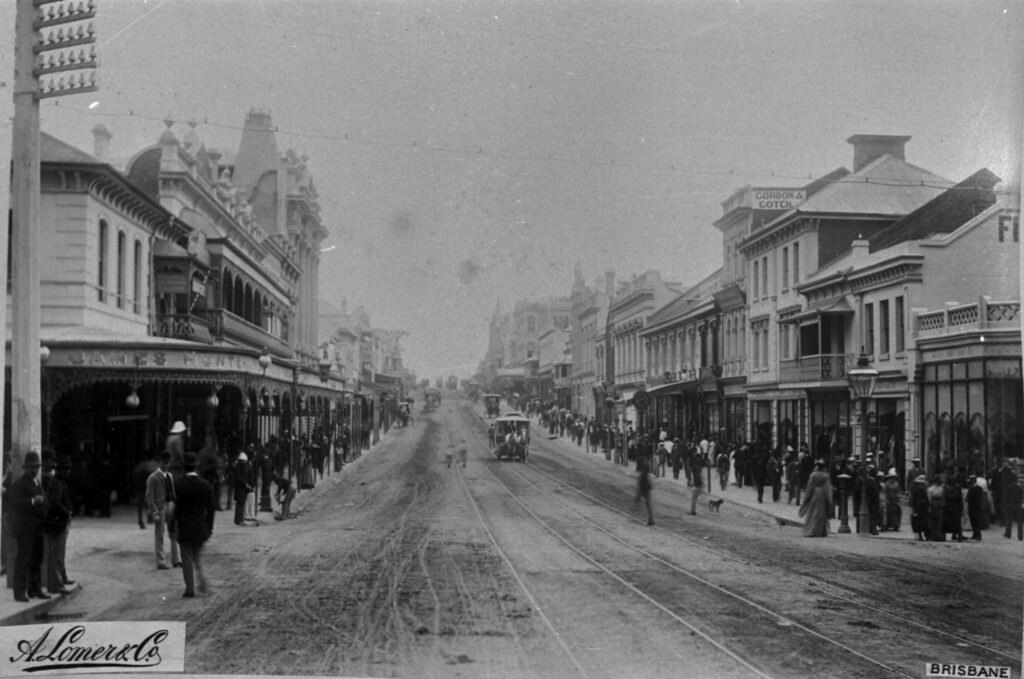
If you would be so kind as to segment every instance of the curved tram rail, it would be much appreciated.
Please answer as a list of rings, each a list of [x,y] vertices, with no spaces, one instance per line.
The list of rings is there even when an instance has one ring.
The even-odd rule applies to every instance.
[[[571,511],[574,517],[634,554],[661,568],[685,577],[692,586],[730,601],[726,606],[734,607],[736,601],[752,612],[744,618],[744,628],[748,630],[755,624],[754,618],[759,617],[770,626],[768,634],[777,634],[784,628],[792,640],[794,634],[802,634],[819,647],[825,644],[856,659],[857,664],[867,664],[872,675],[883,673],[893,676],[918,677],[921,671],[898,667],[858,650],[842,640],[823,633],[789,615],[777,612],[703,576],[694,570],[686,568],[622,538],[591,517],[558,498],[561,505]],[[794,583],[794,587],[813,588],[817,594],[915,629],[920,633],[944,638],[960,647],[971,647],[982,652],[989,661],[996,657],[1004,661],[1018,662],[1017,656],[955,633],[928,625],[899,614],[869,605],[835,591],[816,580],[803,583],[784,571],[756,565],[678,533],[655,527],[657,531],[720,558],[743,564],[746,568],[762,572],[773,578],[783,578]],[[675,604],[659,601],[614,571],[600,559],[574,544],[567,536],[570,532],[556,527],[533,511],[524,499],[485,465],[492,477],[525,512],[547,531],[574,552],[712,644],[760,677],[768,675],[672,609],[683,608],[681,600]],[[560,489],[568,488],[589,502],[634,521],[636,516],[538,468],[535,462],[510,470],[527,484],[547,496],[555,496],[527,477],[523,470],[528,470],[556,483]],[[483,439],[481,432],[475,428],[476,438]],[[909,630],[892,630],[905,636]],[[882,638],[886,632],[879,630],[878,637]]]

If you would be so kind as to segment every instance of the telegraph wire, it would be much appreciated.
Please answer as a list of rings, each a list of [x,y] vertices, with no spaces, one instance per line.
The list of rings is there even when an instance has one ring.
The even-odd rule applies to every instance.
[[[479,144],[464,148],[425,143],[415,140],[406,142],[359,138],[346,133],[338,135],[298,131],[274,125],[271,131],[275,133],[313,141],[330,141],[382,148],[407,149],[416,152],[426,152],[459,157],[485,156],[498,159],[531,162],[551,162],[578,166],[616,168],[650,171],[658,171],[707,176],[728,176],[837,184],[866,184],[902,188],[931,188],[940,191],[955,190],[975,190],[975,187],[956,187],[953,182],[946,184],[921,180],[881,179],[860,176],[835,179],[816,177],[811,173],[803,174],[768,171],[738,171],[734,169],[697,169],[680,167],[677,163],[662,165],[645,165],[614,160],[600,160],[573,158],[549,154],[541,155],[516,154],[491,150]],[[55,100],[52,107],[96,117],[129,118],[164,123],[170,119],[175,123],[203,125],[214,128],[243,132],[244,126],[216,121],[207,117],[180,119],[167,115],[161,117],[129,110],[125,112],[106,112],[80,107],[64,105]],[[1015,189],[1006,189],[1003,193],[1016,193]]]

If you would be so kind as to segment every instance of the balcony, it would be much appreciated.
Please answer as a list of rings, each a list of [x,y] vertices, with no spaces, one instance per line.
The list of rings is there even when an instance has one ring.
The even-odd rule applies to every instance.
[[[210,325],[207,319],[189,314],[166,314],[158,317],[155,334],[161,337],[194,341],[209,344],[213,344],[213,337],[211,336]]]
[[[209,320],[210,334],[215,341],[229,341],[255,348],[266,347],[271,354],[281,357],[292,358],[294,353],[287,342],[271,334],[260,327],[241,318],[229,311],[222,309],[208,309],[206,313]]]
[[[985,330],[1020,330],[1020,301],[993,301],[983,296],[977,303],[955,306],[950,305],[944,310],[922,313],[917,316],[917,339],[924,339]]]
[[[846,381],[846,366],[856,366],[856,357],[851,354],[821,354],[786,360],[781,360],[779,364],[780,368],[779,383],[797,383],[839,381]]]

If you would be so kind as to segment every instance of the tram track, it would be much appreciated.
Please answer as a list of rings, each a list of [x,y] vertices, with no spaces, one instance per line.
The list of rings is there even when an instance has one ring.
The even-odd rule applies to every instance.
[[[926,656],[924,650],[913,654],[905,653],[899,664],[875,657],[832,635],[822,632],[815,623],[802,621],[798,616],[777,611],[704,576],[695,569],[682,566],[675,559],[636,544],[620,536],[579,508],[559,497],[561,489],[569,489],[588,504],[587,509],[597,506],[631,522],[637,521],[635,516],[578,487],[575,483],[557,477],[537,467],[544,457],[536,457],[536,450],[527,464],[509,466],[512,475],[521,479],[525,487],[515,488],[487,467],[509,495],[531,516],[566,545],[615,577],[600,555],[588,554],[568,536],[581,534],[581,523],[590,534],[596,531],[619,546],[685,578],[695,585],[705,588],[767,618],[779,629],[786,629],[787,645],[795,630],[806,636],[819,646],[823,644],[869,668],[862,671],[854,669],[851,676],[877,676],[880,671],[892,676],[919,676],[922,662],[935,656]],[[849,616],[849,607],[870,616],[863,634],[848,634],[843,637],[859,640],[867,647],[877,646],[869,642],[877,636],[907,639],[909,629],[916,631],[907,645],[911,648],[936,649],[936,638],[955,644],[961,652],[968,647],[981,662],[991,662],[995,657],[1009,661],[1018,660],[1015,656],[971,638],[916,621],[906,616],[864,603],[836,591],[830,584],[812,580],[803,581],[782,570],[760,566],[677,532],[659,527],[654,530],[700,552],[756,572],[769,580],[780,579],[791,588],[826,599],[818,607],[831,609],[838,622],[845,615],[848,625],[857,624],[856,615]],[[554,501],[560,508],[553,518],[544,519],[530,507],[531,499],[523,499],[531,491],[544,499],[531,498],[533,503]],[[554,490],[544,488],[526,474],[535,474],[556,485]],[[483,440],[479,415],[470,409],[476,425],[472,428],[478,440]],[[572,511],[573,521],[558,517],[567,508]],[[661,606],[656,597],[636,592]],[[880,618],[886,619],[887,625],[877,624]],[[749,617],[743,625],[750,628]]]
[[[895,612],[857,599],[843,592],[851,590],[849,586],[844,588],[823,577],[795,576],[790,572],[777,568],[769,567],[710,545],[704,540],[696,539],[678,531],[655,527],[657,531],[710,553],[721,559],[744,565],[774,579],[779,578],[791,583],[796,587],[804,587],[816,589],[823,595],[849,606],[856,607],[869,616],[880,616],[888,618],[894,622],[915,628],[928,634],[943,638],[960,647],[968,646],[989,657],[995,656],[1007,661],[1019,661],[1019,654],[1012,650],[1001,649],[970,636],[922,622],[904,614]],[[635,519],[634,515],[581,488],[570,480],[564,480],[540,468],[538,464],[543,459],[538,457],[528,466],[531,470],[543,476],[560,487],[567,488],[591,503],[599,505],[609,511],[626,518]]]

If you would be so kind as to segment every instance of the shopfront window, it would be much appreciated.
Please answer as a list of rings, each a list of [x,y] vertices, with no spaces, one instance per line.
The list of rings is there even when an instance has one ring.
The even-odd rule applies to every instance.
[[[849,457],[851,453],[852,437],[852,406],[847,392],[827,392],[816,395],[808,400],[811,436],[813,440],[810,444],[815,457],[829,462],[835,459]]]
[[[943,473],[962,468],[969,473],[984,473],[997,468],[1004,457],[1016,457],[1024,444],[1024,423],[1021,418],[1023,405],[1020,359],[991,359],[966,362],[948,363],[925,367],[922,389],[922,443],[927,473]]]
[[[792,400],[779,400],[778,405],[778,447],[785,453],[787,446],[795,451],[799,451],[799,444],[805,439],[802,435],[800,417],[801,411],[799,399]]]
[[[899,471],[905,468],[905,424],[907,403],[905,399],[890,399],[875,399],[868,405],[867,422],[868,450],[873,454],[879,470],[887,471],[894,466]]]

